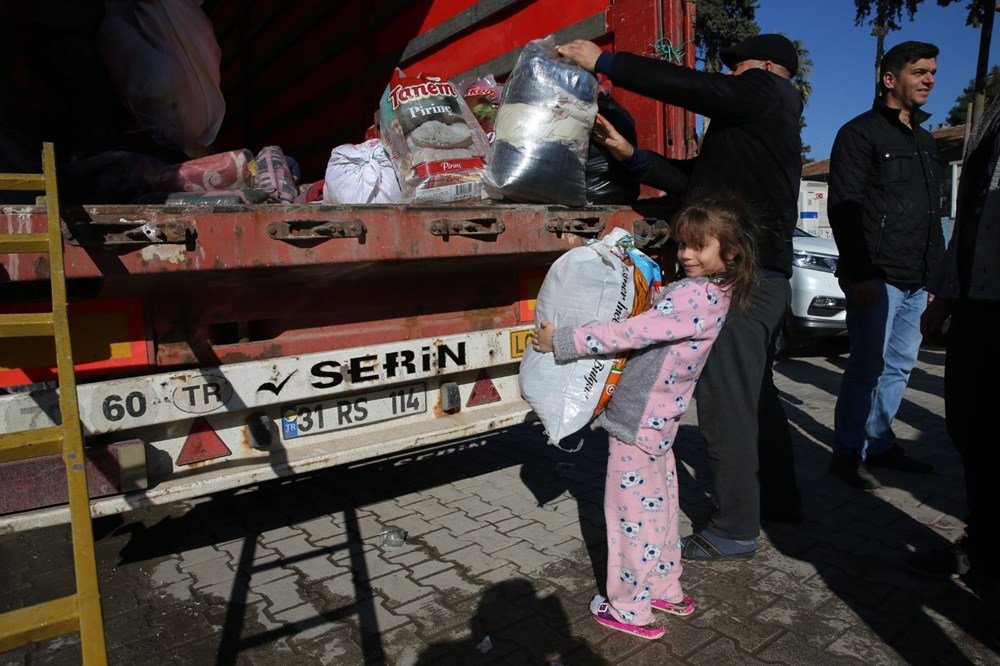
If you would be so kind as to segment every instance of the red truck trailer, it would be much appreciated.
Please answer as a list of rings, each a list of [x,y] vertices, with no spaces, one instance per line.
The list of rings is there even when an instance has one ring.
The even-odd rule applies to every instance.
[[[530,409],[518,393],[517,370],[533,321],[533,300],[549,263],[566,251],[619,226],[645,237],[650,254],[665,240],[670,201],[646,191],[635,205],[582,207],[502,203],[430,205],[64,205],[65,253],[81,419],[87,443],[94,517],[189,498],[500,429],[530,419]],[[214,145],[221,150],[277,145],[299,161],[303,173],[320,180],[332,147],[362,141],[393,68],[456,80],[471,74],[506,76],[526,42],[554,33],[558,41],[589,38],[609,48],[653,55],[665,51],[689,66],[694,66],[692,0],[479,1],[284,3],[205,0],[221,47],[226,119]],[[28,338],[0,349],[0,434],[50,425],[59,419],[51,353]],[[68,521],[60,459],[0,464],[0,533]],[[696,147],[693,115],[619,90],[614,96],[634,117],[640,144],[674,157],[690,156]],[[48,271],[45,255],[0,255],[0,310],[23,312],[47,307]],[[5,203],[0,209],[0,233],[29,233],[45,229],[45,207]]]

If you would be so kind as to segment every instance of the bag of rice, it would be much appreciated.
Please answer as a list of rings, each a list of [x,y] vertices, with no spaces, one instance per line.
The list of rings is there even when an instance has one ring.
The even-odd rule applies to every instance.
[[[445,202],[484,198],[481,180],[489,145],[485,134],[460,93],[452,83],[428,76],[409,77],[397,67],[382,97],[379,110],[379,129],[381,140],[397,174],[404,202]]]

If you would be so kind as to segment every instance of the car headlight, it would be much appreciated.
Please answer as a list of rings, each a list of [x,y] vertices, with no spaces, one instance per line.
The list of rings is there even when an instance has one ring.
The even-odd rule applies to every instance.
[[[834,273],[837,267],[838,257],[833,255],[829,255],[810,252],[799,250],[793,250],[793,265],[800,268],[825,272]]]

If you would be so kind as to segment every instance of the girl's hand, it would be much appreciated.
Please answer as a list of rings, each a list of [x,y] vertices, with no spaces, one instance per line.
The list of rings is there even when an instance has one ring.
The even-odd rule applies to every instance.
[[[596,115],[592,137],[595,142],[607,148],[611,154],[616,160],[621,161],[629,158],[634,153],[634,146],[625,139],[606,118],[599,114]]]
[[[532,347],[534,351],[541,353],[553,352],[553,340],[554,326],[551,321],[543,320],[534,330],[531,335]]]

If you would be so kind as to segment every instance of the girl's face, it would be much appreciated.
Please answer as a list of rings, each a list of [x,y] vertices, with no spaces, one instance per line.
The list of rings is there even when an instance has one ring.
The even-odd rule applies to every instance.
[[[721,245],[717,238],[710,236],[705,236],[699,244],[688,244],[678,239],[678,247],[677,258],[688,278],[707,277],[724,272],[725,266],[721,252]]]

